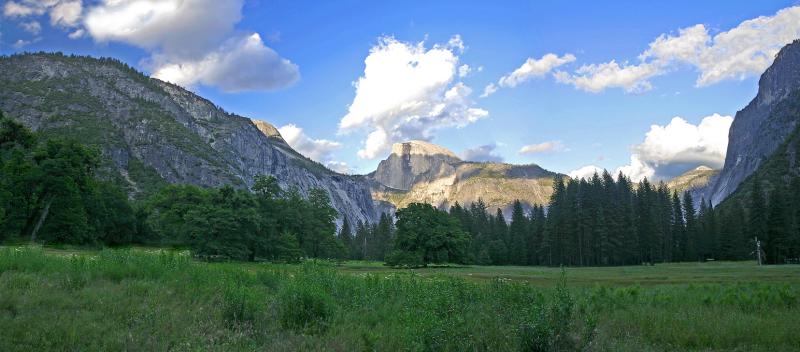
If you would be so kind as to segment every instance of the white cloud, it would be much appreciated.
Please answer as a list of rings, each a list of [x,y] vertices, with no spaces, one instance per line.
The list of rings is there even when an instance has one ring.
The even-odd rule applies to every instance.
[[[339,169],[342,170],[348,166],[342,162],[334,161],[332,153],[336,150],[342,147],[341,143],[324,139],[312,139],[304,133],[303,129],[293,124],[287,124],[277,129],[285,141],[294,149],[303,155],[313,160]]]
[[[460,53],[463,53],[465,49],[466,48],[462,39],[460,35],[456,34],[449,39],[447,47],[453,49],[458,49]]]
[[[71,39],[77,39],[82,38],[85,34],[85,30],[81,28],[82,29],[78,29],[70,33],[68,36]]]
[[[88,10],[85,22],[86,30],[96,40],[100,42],[116,41],[131,44],[145,49],[156,50],[171,57],[186,58],[195,58],[217,48],[219,43],[226,39],[241,18],[242,0],[227,1],[205,0],[133,0],[129,1],[105,0],[99,5]]]
[[[717,113],[703,118],[699,125],[693,125],[680,117],[674,117],[667,126],[652,125],[650,131],[646,133],[644,142],[633,147],[630,164],[619,168],[617,172],[621,171],[636,182],[645,177],[657,179],[668,179],[679,175],[689,170],[702,165],[717,169],[723,166],[728,142],[728,131],[733,120],[732,116],[722,116]]]
[[[575,56],[571,54],[566,54],[560,57],[551,53],[547,53],[539,59],[528,58],[522,65],[511,73],[500,78],[498,85],[502,87],[508,87],[512,88],[533,78],[538,78],[542,77],[556,68],[565,64],[575,61]]]
[[[471,71],[471,67],[467,64],[465,64],[460,66],[459,67],[458,71],[460,79],[465,77],[468,76]]]
[[[447,45],[435,45],[429,49],[425,47],[424,42],[412,43],[401,42],[391,37],[380,38],[378,44],[372,48],[365,60],[364,74],[354,84],[357,93],[345,116],[339,122],[339,133],[348,133],[358,130],[370,131],[358,153],[360,158],[372,159],[388,152],[392,143],[414,139],[431,140],[434,130],[451,127],[462,127],[489,115],[486,110],[472,107],[473,103],[469,97],[473,91],[461,82],[455,82],[459,60],[454,51],[464,46],[459,37],[455,36]]]
[[[663,34],[650,43],[648,49],[638,57],[638,63],[632,64],[625,63],[621,65],[613,60],[605,63],[584,65],[573,73],[557,72],[556,77],[559,82],[572,85],[581,90],[597,93],[609,88],[621,88],[628,92],[636,93],[652,89],[650,79],[683,65],[694,67],[698,71],[697,86],[705,86],[732,79],[741,79],[760,74],[770,65],[780,48],[800,37],[800,6],[784,8],[772,16],[764,16],[744,21],[735,27],[712,36],[704,25],[700,24],[678,30],[677,35]]]
[[[81,0],[74,1],[61,1],[50,10],[50,22],[52,26],[73,27],[80,21],[83,9]]]
[[[27,32],[32,34],[33,35],[38,35],[41,31],[41,24],[37,21],[29,21],[31,22],[26,22],[20,23],[20,27]]]
[[[25,17],[33,15],[43,15],[47,8],[35,2],[31,1],[16,2],[15,1],[8,1],[4,4],[3,11],[3,15],[7,17]]]
[[[88,34],[98,42],[122,42],[148,50],[152,54],[147,64],[152,70],[154,77],[181,85],[190,86],[198,84],[217,87],[226,92],[265,90],[275,90],[289,86],[299,79],[298,67],[265,45],[258,33],[246,35],[234,34],[234,26],[241,20],[242,0],[223,1],[209,0],[105,0],[100,4],[88,10],[84,23]],[[75,31],[70,37],[78,37],[83,34]]]
[[[563,151],[565,148],[561,141],[547,141],[542,143],[527,145],[523,146],[519,151],[519,154],[525,154],[529,155],[533,154],[551,152],[559,151]]]
[[[495,151],[498,145],[495,143],[480,146],[464,150],[461,155],[463,159],[468,161],[483,162],[503,162],[505,158],[495,153]]]
[[[494,93],[498,90],[498,86],[493,83],[489,83],[484,89],[483,93],[479,96],[482,98],[488,97],[489,96]]]
[[[78,25],[83,11],[82,0],[22,0],[20,1],[7,1],[3,7],[3,15],[7,17],[18,18],[23,18],[33,16],[40,16],[49,13],[50,21],[51,25],[63,27],[74,27]]]
[[[507,75],[503,76],[498,80],[497,84],[493,83],[488,84],[484,89],[483,93],[480,97],[487,97],[496,92],[500,87],[511,88],[515,87],[525,82],[535,78],[541,78],[553,70],[558,67],[576,60],[575,56],[569,53],[560,57],[555,54],[549,53],[544,55],[539,59],[529,58],[518,68]]]
[[[24,40],[22,39],[20,39],[15,42],[14,41],[13,47],[18,49],[23,47],[26,46],[32,42]]]
[[[209,53],[199,60],[191,60],[172,62],[158,65],[158,69],[153,73],[153,77],[184,86],[191,86],[197,84],[219,87],[222,91],[231,92],[261,90],[275,90],[291,85],[299,79],[299,70],[297,66],[288,60],[280,57],[275,51],[265,45],[257,33],[243,38],[234,38],[225,43],[217,50]]]
[[[559,71],[555,75],[557,82],[573,84],[576,88],[595,93],[597,93],[611,87],[621,88],[630,93],[637,93],[646,91],[652,88],[651,84],[647,79],[659,73],[661,69],[657,66],[648,64],[634,65],[624,64],[621,66],[613,60],[607,63],[586,65],[581,67],[576,71],[576,75],[571,75],[563,71]]]
[[[352,174],[353,170],[347,163],[338,161],[329,161],[325,163],[326,167],[336,172],[343,174]]]
[[[574,179],[591,179],[595,173],[599,175],[603,175],[604,169],[594,165],[588,165],[577,169],[573,170],[568,173],[568,176]]]

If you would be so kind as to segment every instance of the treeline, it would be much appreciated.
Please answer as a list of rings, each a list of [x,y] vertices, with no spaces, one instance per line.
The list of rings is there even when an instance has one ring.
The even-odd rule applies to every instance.
[[[331,258],[347,258],[350,249],[336,235],[336,213],[326,192],[318,189],[311,190],[306,198],[296,189],[282,190],[274,177],[258,177],[251,192],[230,187],[207,189],[186,185],[167,186],[143,200],[132,202],[117,184],[97,179],[96,172],[101,157],[98,150],[68,139],[43,139],[20,124],[0,115],[0,241],[91,246],[111,246],[137,244],[186,247],[191,249],[199,256],[211,259],[268,260],[295,261],[302,257]]]
[[[616,178],[606,172],[588,179],[556,179],[548,208],[536,206],[529,212],[525,212],[520,201],[514,203],[510,222],[499,209],[492,216],[481,201],[464,208],[457,204],[450,208],[450,215],[458,220],[471,239],[469,257],[472,262],[486,264],[595,266],[600,265],[630,265],[648,263],[717,260],[740,260],[756,258],[756,237],[761,243],[764,262],[775,264],[798,261],[800,250],[800,179],[795,179],[788,188],[777,187],[767,196],[760,188],[752,191],[750,202],[717,209],[703,199],[698,208],[689,191],[680,196],[662,183],[655,185],[645,179],[637,184],[621,174]]]
[[[514,203],[510,220],[498,209],[492,213],[481,200],[466,207],[456,204],[446,211],[417,203],[397,212],[397,221],[384,213],[376,224],[344,222],[337,235],[336,213],[325,190],[313,189],[305,197],[296,189],[282,190],[273,176],[258,177],[251,191],[229,187],[207,189],[186,185],[167,186],[142,200],[131,201],[117,184],[95,178],[100,158],[99,150],[66,139],[43,139],[16,122],[0,116],[0,241],[106,246],[137,244],[187,247],[200,257],[216,259],[296,261],[303,257],[385,261],[394,264],[415,266],[443,262],[500,265],[598,266],[687,261],[755,259],[758,238],[765,263],[795,262],[800,255],[800,178],[765,192],[756,181],[747,201],[732,201],[719,209],[702,200],[698,210],[689,192],[679,196],[662,183],[655,185],[645,180],[635,184],[621,173],[616,179],[606,172],[586,180],[556,178],[550,204],[526,211],[518,200]]]

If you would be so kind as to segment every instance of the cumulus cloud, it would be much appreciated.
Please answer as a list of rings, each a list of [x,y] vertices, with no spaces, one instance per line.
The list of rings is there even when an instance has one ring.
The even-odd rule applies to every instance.
[[[594,174],[603,175],[604,169],[594,165],[588,165],[577,169],[573,170],[568,173],[568,176],[574,179],[588,179],[592,178]]]
[[[555,54],[550,53],[543,55],[540,59],[529,58],[518,68],[509,74],[502,77],[498,80],[497,84],[491,83],[485,87],[481,97],[486,97],[497,91],[499,87],[512,88],[529,80],[542,77],[558,67],[576,60],[575,56],[571,54],[566,54],[560,57]]]
[[[702,165],[717,169],[723,167],[728,141],[728,133],[733,117],[714,114],[703,118],[699,125],[694,125],[679,117],[674,117],[667,126],[652,125],[650,129],[646,134],[644,142],[633,147],[630,164],[616,169],[629,176],[633,181],[638,181],[646,177],[659,180],[672,178],[698,166]]]
[[[217,87],[226,92],[234,92],[260,90],[275,90],[289,86],[299,79],[299,71],[297,66],[266,46],[258,33],[234,34],[234,27],[241,19],[243,0],[222,1],[208,0],[133,0],[127,1],[105,0],[88,10],[83,22],[88,35],[98,42],[122,42],[148,50],[152,56],[146,63],[152,70],[154,77],[185,86],[198,84]],[[83,32],[77,31],[70,34],[71,39],[83,36]]]
[[[561,141],[547,141],[542,143],[526,145],[519,150],[519,154],[529,155],[543,153],[559,151],[566,149]]]
[[[435,130],[451,127],[463,127],[487,116],[489,111],[474,107],[470,97],[473,90],[461,82],[456,82],[459,60],[456,51],[463,50],[463,43],[457,35],[446,44],[426,48],[424,42],[414,43],[401,42],[392,37],[382,37],[366,58],[364,74],[354,83],[356,94],[345,116],[340,119],[339,133],[350,133],[357,130],[369,132],[358,154],[360,158],[373,159],[388,152],[392,143],[414,139],[430,140]]]
[[[468,161],[483,162],[503,162],[505,158],[495,153],[498,144],[494,144],[489,144],[476,147],[464,150],[461,155],[463,159]]]
[[[227,1],[205,0],[136,0],[127,1],[104,0],[101,4],[90,9],[85,20],[85,25],[88,32],[94,39],[100,42],[116,41],[134,45],[146,49],[157,50],[166,55],[178,57],[197,57],[215,49],[232,31],[241,18],[242,0]]]
[[[555,74],[559,82],[572,85],[581,90],[597,93],[609,88],[621,88],[627,92],[638,93],[652,89],[651,78],[664,74],[682,65],[693,67],[698,71],[696,86],[705,86],[732,79],[741,79],[760,74],[770,65],[780,48],[800,37],[800,6],[784,8],[772,16],[764,16],[744,21],[735,27],[712,36],[706,26],[700,24],[678,30],[678,34],[663,34],[650,43],[647,50],[638,56],[638,62],[618,64],[614,59],[605,63],[584,65],[573,73],[560,71]]]
[[[275,51],[265,45],[257,33],[243,38],[234,38],[228,41],[218,49],[197,60],[190,60],[174,62],[168,61],[164,64],[159,65],[157,70],[153,73],[153,77],[184,86],[191,86],[198,84],[217,87],[224,91],[229,92],[260,90],[275,90],[291,85],[299,79],[299,70],[297,66],[288,60],[280,57]]]
[[[277,129],[285,141],[294,149],[303,155],[313,160],[321,163],[333,170],[342,173],[350,173],[351,170],[347,164],[339,161],[333,160],[333,152],[342,147],[341,143],[324,139],[314,139],[305,134],[303,129],[293,124],[287,124]]]

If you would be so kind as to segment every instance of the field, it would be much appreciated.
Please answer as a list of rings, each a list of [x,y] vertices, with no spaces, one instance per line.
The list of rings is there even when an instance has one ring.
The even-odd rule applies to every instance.
[[[367,262],[307,262],[295,265],[196,262],[186,253],[147,249],[75,251],[20,247],[0,247],[0,351],[65,350],[210,350],[439,351],[533,351],[542,350],[639,351],[712,350],[765,351],[800,351],[798,324],[800,313],[800,266],[757,266],[751,262],[688,263],[630,267],[588,268],[492,267],[447,266],[402,271]]]

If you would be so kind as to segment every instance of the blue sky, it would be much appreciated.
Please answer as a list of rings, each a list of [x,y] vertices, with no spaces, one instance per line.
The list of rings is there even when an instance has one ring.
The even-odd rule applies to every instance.
[[[64,0],[16,0],[3,3],[0,50],[3,54],[40,50],[116,57],[156,77],[177,81],[229,111],[282,127],[297,149],[329,165],[359,173],[370,172],[387,153],[386,146],[406,138],[425,138],[459,153],[476,159],[538,164],[551,170],[567,173],[588,165],[663,179],[701,164],[720,167],[725,145],[719,142],[736,111],[745,106],[757,91],[757,79],[774,53],[791,39],[800,37],[798,1],[727,1],[613,2],[515,1],[499,2],[421,1],[249,1],[167,0],[160,2],[137,0],[127,2]],[[408,52],[421,60],[397,69],[386,61]],[[365,145],[368,134],[379,130],[386,135],[382,144]],[[371,63],[375,77],[365,75],[365,61],[371,53],[382,53]],[[537,70],[511,75],[530,58]],[[499,87],[492,95],[480,97],[489,83]],[[352,128],[339,128],[344,117],[350,115]],[[458,68],[466,64],[471,72],[460,78]],[[564,63],[542,60],[547,53]],[[353,84],[364,76],[365,80],[358,92]],[[390,94],[409,99],[376,99]],[[454,101],[444,97],[453,87]]]

